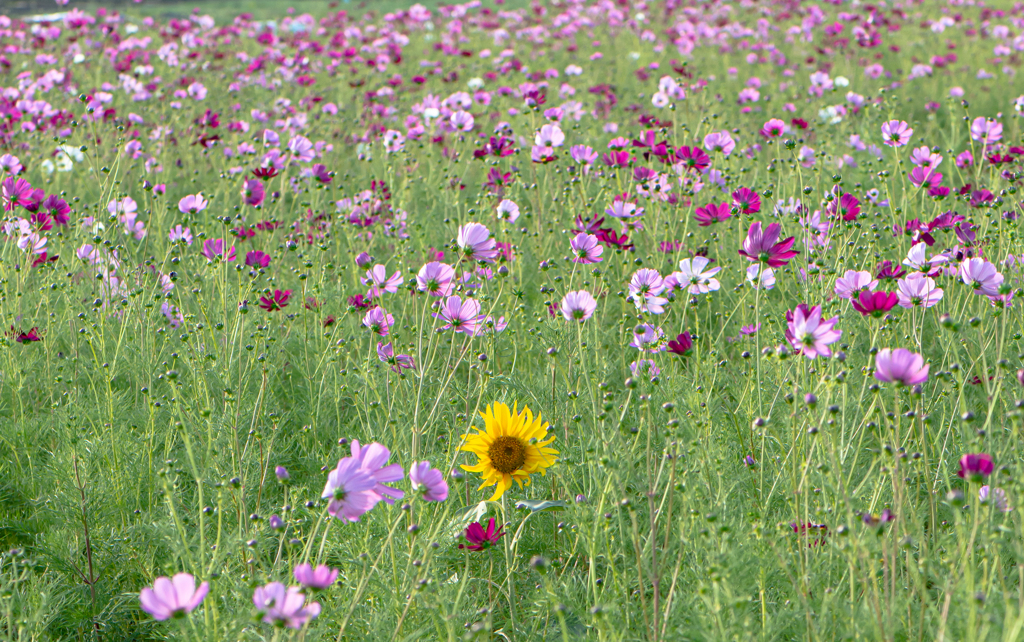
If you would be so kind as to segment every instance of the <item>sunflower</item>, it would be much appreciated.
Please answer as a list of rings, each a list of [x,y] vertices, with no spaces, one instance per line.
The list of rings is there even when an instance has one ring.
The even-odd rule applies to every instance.
[[[529,408],[525,406],[520,414],[514,406],[511,412],[505,403],[495,403],[480,414],[486,423],[483,432],[474,426],[470,427],[478,432],[462,435],[464,442],[460,449],[476,454],[478,461],[474,466],[461,466],[464,470],[481,474],[483,480],[480,488],[498,485],[490,501],[498,500],[511,486],[513,480],[522,488],[524,480],[529,486],[531,474],[539,472],[543,475],[546,469],[555,463],[558,451],[547,447],[556,437],[547,435],[548,423],[543,422],[539,415],[535,418]]]

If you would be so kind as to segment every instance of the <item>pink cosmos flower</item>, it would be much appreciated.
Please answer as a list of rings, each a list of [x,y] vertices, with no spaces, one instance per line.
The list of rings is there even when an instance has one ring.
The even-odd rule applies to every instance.
[[[587,264],[599,263],[602,259],[603,247],[599,242],[596,236],[584,233],[578,233],[570,242],[570,246],[574,255],[572,260],[576,263]]]
[[[419,291],[438,297],[447,296],[452,292],[454,286],[452,282],[455,276],[455,270],[447,264],[439,262],[430,262],[421,267],[417,275],[417,282]]]
[[[197,194],[185,196],[179,201],[178,206],[180,213],[194,214],[206,209],[208,205],[208,201],[203,196],[201,192]]]
[[[974,288],[975,292],[985,296],[994,297],[999,295],[999,288],[1003,282],[1003,276],[998,272],[993,264],[981,258],[976,257],[965,260],[960,264],[959,275],[964,283]]]
[[[171,578],[159,577],[155,580],[152,588],[143,588],[140,594],[141,608],[160,622],[175,617],[181,617],[197,608],[204,599],[209,590],[209,582],[203,582],[196,588],[194,576],[187,573],[178,573]]]
[[[293,575],[295,580],[307,588],[315,591],[329,588],[336,581],[340,571],[325,565],[319,565],[314,569],[309,563],[297,565],[293,570]]]
[[[361,281],[365,285],[369,286],[369,296],[373,298],[378,298],[384,293],[396,293],[399,286],[405,281],[398,270],[388,278],[385,265],[378,264],[367,271]]]
[[[962,169],[973,166],[974,162],[974,158],[971,152],[968,150],[963,152],[956,156],[955,160],[955,164],[958,168]]]
[[[978,117],[973,120],[970,129],[971,135],[973,140],[982,142],[986,145],[1000,141],[1002,139],[1003,125],[997,121],[982,117]]]
[[[322,495],[322,499],[329,499],[328,512],[331,516],[352,522],[358,522],[361,516],[373,508],[383,498],[373,490],[377,483],[368,471],[362,468],[359,461],[351,457],[340,459],[336,468],[330,472]]]
[[[453,329],[457,332],[464,333],[473,337],[477,332],[480,319],[480,303],[474,299],[468,299],[464,301],[458,296],[452,296],[447,298],[441,306],[439,313],[434,316],[443,320],[445,324],[441,329]]]
[[[858,271],[848,270],[843,277],[837,279],[834,290],[837,296],[841,298],[848,299],[854,298],[864,291],[871,291],[878,285],[878,281],[874,279],[871,273],[866,271]]]
[[[773,118],[766,122],[760,132],[765,138],[779,138],[785,133],[786,127],[785,123],[781,119]]]
[[[821,320],[822,310],[819,305],[809,309],[806,305],[802,304],[787,314],[788,328],[786,332],[786,337],[794,349],[801,351],[808,358],[813,359],[819,356],[828,357],[832,355],[829,345],[838,341],[842,333],[833,328],[838,321],[838,316],[826,321]]]
[[[746,214],[754,214],[759,212],[761,208],[760,196],[754,191],[744,187],[737,190],[732,193],[733,204],[738,208],[741,213]]]
[[[666,289],[665,281],[658,271],[648,268],[643,268],[634,272],[629,285],[629,299],[633,301],[638,310],[655,314],[660,314],[664,312],[664,305],[668,303],[668,299],[660,296]]]
[[[469,525],[463,534],[465,542],[458,545],[459,549],[466,549],[479,552],[487,549],[496,544],[504,534],[503,530],[504,526],[496,527],[496,523],[495,518],[490,517],[486,531],[479,522],[474,522]]]
[[[310,140],[302,136],[294,136],[289,141],[287,146],[294,159],[300,162],[308,163],[315,159],[314,145]]]
[[[851,299],[852,307],[864,316],[871,316],[875,318],[879,318],[892,309],[898,303],[898,297],[896,293],[878,291],[876,292],[861,292],[858,297]]]
[[[988,484],[979,488],[979,502],[983,504],[987,504],[991,503],[996,509],[1003,513],[1011,512],[1013,510],[1010,506],[1007,499],[1006,492],[1001,488],[991,488]]]
[[[268,268],[272,258],[267,254],[261,251],[254,250],[247,253],[245,257],[245,264],[250,267]]]
[[[937,304],[943,298],[943,290],[937,287],[933,279],[920,272],[915,272],[897,282],[898,288],[897,294],[900,306],[905,308],[920,307],[929,308]]]
[[[381,361],[390,365],[393,372],[400,373],[402,369],[412,369],[416,366],[412,356],[403,354],[395,355],[392,343],[385,344],[377,343],[377,351],[378,357]]]
[[[207,258],[208,262],[213,262],[218,260],[231,261],[235,261],[236,255],[234,246],[230,247],[225,256],[225,241],[222,239],[209,239],[203,242],[202,254]]]
[[[714,277],[723,268],[717,267],[706,269],[711,261],[704,256],[697,256],[691,259],[684,259],[680,261],[680,270],[671,275],[681,287],[688,287],[689,293],[695,295],[706,294],[712,291],[717,291],[720,287],[720,282]]]
[[[572,321],[577,321],[581,322],[590,319],[596,310],[597,302],[586,289],[567,293],[561,303],[561,311],[565,319]]]
[[[725,156],[729,156],[735,148],[735,142],[728,132],[723,131],[721,132],[712,132],[704,137],[703,142],[704,148],[710,152],[720,152]]]
[[[419,494],[426,501],[441,502],[447,499],[449,490],[442,474],[439,470],[431,468],[429,461],[422,461],[411,464],[409,475],[413,492]]]
[[[390,328],[394,323],[394,319],[392,315],[385,312],[380,306],[375,306],[366,313],[362,321],[362,325],[370,329],[372,333],[380,337],[388,336]]]
[[[486,226],[473,222],[460,227],[457,239],[457,244],[467,259],[473,261],[481,261],[493,263],[497,255],[496,241],[490,237],[490,232]]]
[[[973,481],[980,481],[994,472],[994,463],[991,456],[984,453],[978,454],[964,454],[960,460],[960,469],[957,475],[962,478],[968,478]]]
[[[742,249],[737,252],[751,261],[764,263],[773,268],[785,266],[792,257],[796,256],[800,251],[791,250],[795,240],[792,236],[779,242],[781,227],[780,223],[772,223],[762,232],[761,222],[753,222],[750,227]]]
[[[253,602],[262,618],[263,623],[295,629],[300,629],[309,621],[316,618],[321,613],[321,605],[317,602],[311,602],[308,606],[304,604],[306,598],[299,587],[286,587],[278,582],[271,582],[265,586],[256,588],[253,595]]]
[[[246,204],[254,207],[260,205],[264,202],[265,192],[262,181],[254,178],[250,179],[247,178],[244,182],[241,192],[243,199]]]
[[[904,121],[891,120],[882,125],[881,130],[883,137],[883,144],[894,147],[900,147],[908,144],[913,133],[913,129]]]
[[[26,180],[21,178],[8,177],[0,183],[0,191],[2,191],[2,197],[5,211],[12,212],[15,206],[24,207],[30,203],[33,190],[30,183]]]
[[[402,467],[398,464],[387,464],[391,454],[388,448],[376,442],[372,443],[367,446],[361,446],[358,440],[353,440],[351,447],[351,457],[359,462],[362,469],[366,471],[376,483],[373,490],[385,503],[394,504],[395,499],[403,499],[404,491],[386,485],[386,483],[400,481],[405,476]]]
[[[520,208],[514,201],[507,199],[503,199],[496,208],[497,219],[506,221],[510,224],[514,224],[520,215]]]
[[[916,385],[924,382],[928,379],[929,366],[923,362],[923,357],[906,349],[900,348],[893,350],[886,348],[879,351],[875,358],[876,370],[874,374],[875,378],[883,382],[895,383],[908,386]]]
[[[715,204],[710,203],[705,206],[696,208],[694,218],[700,226],[709,226],[715,223],[722,222],[731,217],[730,206],[726,203]]]
[[[193,236],[190,229],[179,224],[172,228],[168,236],[170,243],[183,243],[186,245],[191,245],[193,241]]]
[[[287,306],[292,290],[283,290],[276,289],[271,297],[261,296],[259,300],[259,307],[269,312],[281,310]]]

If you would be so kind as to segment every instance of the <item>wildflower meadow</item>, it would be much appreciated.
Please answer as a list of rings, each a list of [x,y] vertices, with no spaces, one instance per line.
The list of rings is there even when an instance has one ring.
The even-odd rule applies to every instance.
[[[308,3],[267,16],[217,14],[203,6],[171,18],[143,2],[106,9],[59,0],[48,15],[0,17],[0,641],[571,640],[879,640],[1008,641],[1024,639],[1024,238],[1024,79],[1024,3],[991,1],[474,0],[464,4]]]

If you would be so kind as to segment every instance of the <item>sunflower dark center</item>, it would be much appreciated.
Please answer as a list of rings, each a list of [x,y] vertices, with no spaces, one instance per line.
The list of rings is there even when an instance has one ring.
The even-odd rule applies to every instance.
[[[488,451],[488,455],[495,469],[504,474],[510,474],[520,469],[526,461],[526,446],[520,439],[510,436],[503,436],[495,439]]]

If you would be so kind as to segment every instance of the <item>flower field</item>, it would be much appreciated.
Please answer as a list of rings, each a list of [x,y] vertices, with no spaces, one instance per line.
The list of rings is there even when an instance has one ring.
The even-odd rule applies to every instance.
[[[274,21],[193,14],[163,19],[145,5],[99,10],[58,1],[54,15],[0,19],[0,641],[569,640],[1024,640],[1024,317],[1024,194],[1024,4],[974,2],[477,0],[461,5],[323,4],[316,15],[283,9]]]

